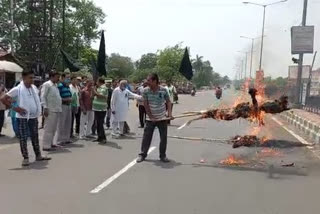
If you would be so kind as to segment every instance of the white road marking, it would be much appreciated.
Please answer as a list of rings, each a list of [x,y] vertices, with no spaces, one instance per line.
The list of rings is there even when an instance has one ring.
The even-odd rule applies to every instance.
[[[100,192],[101,190],[105,188],[118,178],[132,167],[136,164],[136,159],[135,159],[127,165],[115,174],[106,180],[101,184],[94,189],[90,191],[91,194],[95,194]],[[155,150],[157,148],[155,147],[151,147],[149,150],[148,154],[149,154]]]
[[[308,142],[300,136],[295,133],[291,130],[284,126],[284,124],[274,117],[271,118],[277,123],[288,132],[303,144],[308,145],[314,145]]]
[[[284,129],[288,132],[303,144],[305,145],[309,145],[306,147],[311,150],[315,156],[316,156],[320,159],[319,153],[318,155],[314,150],[311,149],[315,148],[312,146],[315,144],[310,143],[297,134],[295,133],[284,125],[284,124],[274,117],[272,117],[272,121],[273,120],[277,123]]]

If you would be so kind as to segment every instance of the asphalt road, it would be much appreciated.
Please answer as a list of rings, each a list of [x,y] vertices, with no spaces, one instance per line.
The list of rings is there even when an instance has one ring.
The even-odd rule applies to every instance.
[[[155,148],[150,154],[146,162],[135,164],[134,160],[139,152],[142,130],[137,128],[138,124],[137,110],[132,102],[129,123],[136,135],[129,139],[109,139],[109,143],[104,146],[91,142],[79,141],[62,150],[50,154],[53,159],[47,163],[33,163],[27,168],[20,168],[21,160],[19,146],[4,138],[0,139],[0,214],[100,214],[104,213],[117,214],[165,213],[172,214],[228,214],[232,213],[243,214],[312,214],[319,213],[318,206],[320,187],[319,159],[306,147],[270,117],[266,119],[266,124],[258,135],[267,137],[277,153],[267,155],[261,151],[264,147],[233,149],[230,144],[169,139],[167,156],[173,161],[167,164],[158,162],[158,146],[159,136],[155,133],[153,145]],[[187,119],[176,119],[169,129],[169,135],[228,139],[238,134],[250,134],[256,125],[243,120],[227,122],[210,120],[198,121],[181,130],[177,130],[178,126],[184,123]],[[204,109],[210,106],[225,106],[233,103],[236,96],[232,91],[226,91],[221,101],[217,101],[211,92],[199,92],[196,97],[180,96],[180,104],[174,106],[175,115],[185,111]],[[218,163],[231,154],[242,159],[246,164],[238,166],[229,166]],[[294,167],[282,167],[282,164],[295,163]],[[33,152],[29,146],[29,152],[33,161]]]

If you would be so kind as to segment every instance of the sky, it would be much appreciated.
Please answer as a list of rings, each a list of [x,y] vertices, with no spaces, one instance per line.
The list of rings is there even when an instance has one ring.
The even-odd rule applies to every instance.
[[[243,4],[241,0],[93,0],[97,6],[101,7],[107,16],[105,22],[100,28],[105,30],[107,54],[116,53],[130,57],[134,60],[138,60],[142,54],[159,50],[182,42],[182,46],[189,46],[191,57],[198,55],[203,56],[205,60],[210,60],[215,72],[234,78],[241,61],[245,59],[245,52],[250,51],[252,41],[240,38],[240,36],[255,37],[261,37],[263,8],[258,6]],[[290,27],[301,24],[303,4],[303,0],[288,0],[288,2],[267,7],[266,12],[265,40],[262,65],[266,76],[279,77],[279,76],[288,77],[288,66],[292,64]],[[307,21],[307,25],[315,25],[315,51],[320,49],[320,31],[318,27],[320,23],[320,18],[318,14],[320,9],[320,0],[309,0]],[[260,43],[261,39],[255,40],[253,59],[253,71],[258,68]],[[305,64],[311,64],[313,54],[306,54],[305,59]],[[271,3],[278,0],[251,0],[256,3]],[[247,75],[249,75],[250,54],[248,55]],[[316,60],[315,67],[320,66],[320,58]],[[94,42],[93,47],[98,49],[98,42]]]

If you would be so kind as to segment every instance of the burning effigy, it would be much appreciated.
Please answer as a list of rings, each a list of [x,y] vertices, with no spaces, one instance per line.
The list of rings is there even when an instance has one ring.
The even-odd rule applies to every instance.
[[[189,125],[193,122],[197,120],[205,119],[209,118],[217,120],[222,120],[229,121],[241,118],[246,119],[252,121],[258,121],[259,125],[264,125],[264,114],[277,114],[289,110],[288,105],[288,96],[282,96],[278,99],[273,101],[268,101],[264,102],[259,105],[259,104],[256,98],[257,93],[256,89],[253,88],[249,90],[250,97],[251,95],[252,105],[248,102],[244,102],[237,104],[234,108],[215,109],[201,110],[203,111],[187,112],[183,113],[180,117],[185,117],[200,116],[186,122],[186,123],[177,129],[181,129]]]
[[[243,146],[246,147],[257,146],[261,145],[261,141],[257,136],[251,135],[247,135],[243,136],[236,136],[234,137],[230,140],[233,144],[232,148],[238,148]]]

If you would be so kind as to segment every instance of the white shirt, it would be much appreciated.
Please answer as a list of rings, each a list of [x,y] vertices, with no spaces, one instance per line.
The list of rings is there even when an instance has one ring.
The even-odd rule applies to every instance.
[[[41,103],[44,108],[48,108],[50,112],[62,112],[62,101],[59,90],[57,87],[57,84],[55,84],[50,80],[46,82],[45,82],[42,87],[41,90]]]
[[[71,83],[69,86],[71,94],[72,94],[72,98],[73,97],[75,93],[77,97],[77,107],[81,106],[80,105],[79,96],[80,91],[79,93],[79,87],[77,86],[74,87]]]
[[[138,95],[142,96],[144,91],[144,87],[142,86],[141,86],[137,89]],[[138,100],[138,104],[140,105],[144,105],[144,100],[142,99],[140,100]]]
[[[18,112],[17,114],[17,118],[21,118],[34,119],[39,117],[41,113],[41,108],[40,103],[39,92],[37,88],[33,84],[30,88],[26,88],[24,85],[20,85],[24,83],[22,82],[17,86],[11,89],[11,90],[6,94],[12,98],[16,99],[19,107],[23,108],[26,110],[26,114],[22,115],[21,116]]]
[[[166,86],[167,91],[168,90],[170,101],[172,104],[174,101],[174,94],[176,93],[176,89],[175,86],[171,85],[170,87],[168,86]]]
[[[120,87],[117,87],[113,92],[111,100],[111,110],[116,112],[114,113],[116,114],[112,114],[112,117],[113,121],[119,122],[126,121],[127,115],[129,108],[129,97],[132,98],[130,97],[137,99],[141,99],[142,97],[138,95],[133,93],[126,89],[125,90],[121,90]]]

